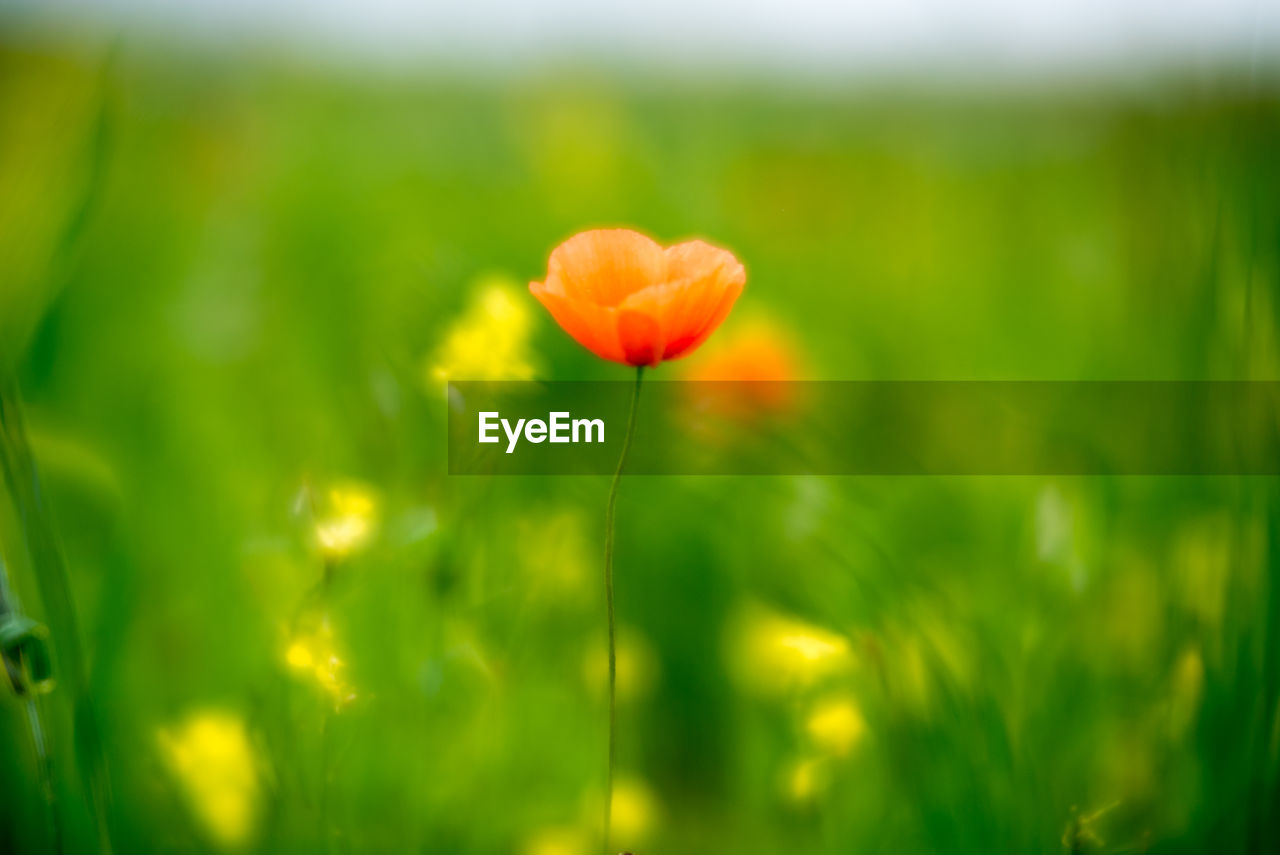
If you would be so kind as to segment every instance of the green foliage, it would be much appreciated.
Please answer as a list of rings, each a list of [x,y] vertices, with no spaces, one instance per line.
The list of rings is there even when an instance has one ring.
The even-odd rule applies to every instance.
[[[50,728],[61,804],[90,804],[73,734],[100,727],[117,851],[594,853],[607,738],[598,667],[605,632],[601,572],[605,478],[447,478],[441,368],[466,371],[467,324],[494,286],[519,296],[560,240],[589,225],[628,224],[665,241],[699,235],[731,248],[748,266],[748,288],[734,316],[757,315],[791,332],[806,379],[1179,379],[1276,377],[1280,268],[1280,108],[1271,91],[1162,78],[1120,94],[1098,87],[996,94],[632,79],[579,72],[480,82],[443,76],[342,76],[279,60],[124,52],[71,98],[46,68],[83,59],[0,51],[0,116],[5,121],[0,178],[0,345],[14,357],[56,539],[33,544],[19,495],[0,500],[0,550],[27,611],[59,635],[31,547],[65,557],[92,709]],[[618,844],[638,853],[1264,851],[1275,845],[1280,685],[1277,496],[1270,478],[629,479],[621,483],[615,560],[620,648]],[[23,706],[0,703],[0,851],[39,851],[49,844]],[[543,379],[628,379],[579,348],[530,302],[517,355]],[[93,808],[66,809],[67,849],[95,851]],[[680,362],[655,369],[654,380],[681,377]]]

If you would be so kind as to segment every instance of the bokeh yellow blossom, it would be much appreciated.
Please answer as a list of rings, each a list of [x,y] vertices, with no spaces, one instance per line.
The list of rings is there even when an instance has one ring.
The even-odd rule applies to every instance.
[[[629,850],[642,846],[657,825],[659,814],[658,802],[652,791],[644,781],[635,777],[622,777],[614,781],[611,808],[611,832],[615,849]]]
[[[777,694],[808,687],[828,677],[848,671],[853,665],[852,651],[847,638],[828,629],[754,605],[744,607],[728,627],[728,652],[732,673],[745,688],[765,694]]]
[[[591,851],[587,836],[583,831],[568,827],[556,827],[538,830],[526,840],[520,851],[523,855],[586,855]]]
[[[623,627],[618,630],[616,656],[617,680],[617,699],[620,704],[643,699],[650,693],[659,673],[658,658],[651,645],[643,635],[632,628]],[[602,638],[589,648],[584,658],[583,671],[585,681],[589,689],[599,697],[604,697],[608,687],[608,657],[606,641]]]
[[[472,302],[461,316],[446,332],[442,342],[426,361],[425,370],[428,382],[445,382],[456,380],[529,380],[535,375],[528,338],[532,328],[532,315],[528,300],[514,281],[505,276],[491,275],[478,281]]]
[[[345,557],[360,549],[369,541],[376,529],[378,517],[378,501],[374,492],[366,486],[353,481],[329,488],[322,496],[315,509],[315,538],[322,552],[328,559],[337,559]]]
[[[830,782],[830,773],[826,761],[821,758],[806,757],[795,760],[785,768],[782,778],[782,794],[785,800],[800,806],[807,805],[815,801],[825,793]]]
[[[157,736],[161,756],[170,773],[177,779],[196,818],[217,845],[226,849],[236,848],[249,842],[256,825],[260,786],[256,760],[244,722],[236,714],[219,710],[200,710],[173,727],[159,729]]]
[[[314,630],[296,634],[289,640],[285,650],[285,663],[292,672],[314,683],[331,699],[338,710],[356,700],[355,688],[344,678],[345,663],[339,655],[333,640],[331,624],[325,617]]]
[[[863,739],[866,729],[866,722],[856,701],[851,695],[840,695],[821,700],[811,710],[805,720],[805,731],[809,738],[820,751],[836,757],[846,757]]]

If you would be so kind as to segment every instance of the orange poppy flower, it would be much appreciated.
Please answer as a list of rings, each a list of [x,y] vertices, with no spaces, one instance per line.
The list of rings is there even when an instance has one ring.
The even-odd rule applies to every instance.
[[[531,282],[530,290],[560,325],[582,345],[604,359],[633,366],[655,366],[665,360],[675,359],[693,352],[725,319],[745,284],[745,269],[730,252],[696,240],[664,248],[648,237],[624,228],[581,232],[552,251],[545,282]]]

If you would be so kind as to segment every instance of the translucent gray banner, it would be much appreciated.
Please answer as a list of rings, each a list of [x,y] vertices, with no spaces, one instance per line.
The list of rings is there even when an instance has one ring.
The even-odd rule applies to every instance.
[[[641,389],[635,436],[625,471],[637,475],[1280,475],[1280,382],[670,382],[645,380]],[[448,472],[458,475],[601,475],[615,471],[625,434],[633,386],[630,382],[458,382],[449,385]]]

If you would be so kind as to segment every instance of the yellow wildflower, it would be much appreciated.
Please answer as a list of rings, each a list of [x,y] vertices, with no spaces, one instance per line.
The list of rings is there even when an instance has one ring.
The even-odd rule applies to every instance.
[[[838,757],[846,756],[861,741],[866,729],[866,723],[855,700],[849,694],[829,698],[818,703],[811,711],[805,722],[805,731],[816,747],[828,754]]]
[[[314,631],[298,634],[290,640],[285,651],[285,661],[290,670],[313,681],[331,698],[336,708],[340,709],[356,699],[355,689],[342,677],[345,666],[334,645],[331,626],[325,617]]]
[[[477,284],[477,293],[466,311],[449,329],[440,345],[427,361],[425,366],[427,378],[434,382],[447,382],[453,380],[529,380],[535,375],[528,347],[533,318],[527,301],[514,281],[504,276],[488,276]]]
[[[642,844],[656,825],[659,811],[657,800],[651,790],[642,780],[632,777],[624,777],[614,781],[611,809],[611,832],[615,849],[633,848]]]
[[[316,508],[315,536],[321,550],[330,559],[342,558],[361,548],[369,539],[376,528],[378,504],[374,493],[366,486],[352,482],[329,488],[324,495],[322,504]]]
[[[171,774],[178,780],[197,819],[219,846],[229,849],[246,843],[252,834],[256,823],[259,797],[259,777],[250,741],[243,721],[233,713],[215,710],[203,710],[194,713],[176,727],[159,729],[157,737],[162,757]]]
[[[826,762],[819,758],[801,758],[788,766],[784,773],[782,783],[782,793],[786,799],[797,805],[808,805],[820,798],[825,792],[829,784],[829,772]]]
[[[577,829],[559,827],[539,830],[527,840],[521,851],[525,855],[586,855],[590,850],[586,835]]]
[[[743,610],[731,625],[729,637],[729,653],[735,675],[744,686],[764,694],[777,694],[810,686],[827,677],[847,671],[853,664],[851,647],[847,638],[824,628],[756,606],[752,606]]]
[[[616,654],[617,682],[617,700],[622,703],[641,699],[648,695],[656,680],[658,672],[658,660],[650,644],[643,635],[632,629],[624,627],[618,631]],[[589,649],[584,659],[583,674],[588,687],[594,694],[603,697],[608,686],[608,656],[605,641],[603,637]]]

